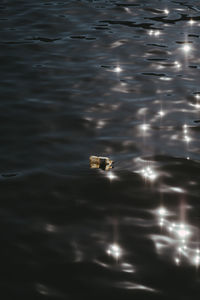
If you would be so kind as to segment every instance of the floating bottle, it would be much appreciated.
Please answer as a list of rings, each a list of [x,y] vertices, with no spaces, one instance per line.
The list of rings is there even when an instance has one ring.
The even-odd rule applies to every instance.
[[[90,168],[98,168],[108,171],[108,170],[113,168],[113,161],[111,160],[107,157],[90,156],[89,161],[90,159]]]

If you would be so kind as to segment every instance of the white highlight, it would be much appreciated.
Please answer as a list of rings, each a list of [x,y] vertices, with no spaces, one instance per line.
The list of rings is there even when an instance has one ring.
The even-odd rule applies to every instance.
[[[178,266],[180,263],[180,259],[179,258],[175,258],[175,262]]]
[[[120,247],[116,244],[111,244],[113,245],[110,245],[107,251],[107,254],[114,257],[116,259],[117,259],[122,255],[122,251]]]
[[[111,181],[117,178],[117,177],[113,172],[109,171],[106,175],[106,177],[110,179]]]
[[[178,187],[169,187],[169,191],[170,190],[177,193],[184,193],[184,190],[182,188]]]
[[[149,167],[145,167],[147,168],[142,169],[142,171],[141,171],[144,178],[150,180],[150,181],[154,181],[156,179],[157,175],[153,169]]]
[[[141,125],[140,126],[141,130],[145,132],[151,127],[147,124],[143,124]]]
[[[177,61],[175,61],[175,67],[179,69],[179,67],[180,69],[182,65]]]
[[[178,236],[182,239],[185,239],[190,233],[190,232],[184,229],[181,229],[177,231]]]
[[[122,69],[118,66],[114,68],[114,72],[118,73],[122,72]]]
[[[161,227],[165,224],[164,223],[163,221],[160,221],[159,224]]]
[[[194,261],[195,265],[199,266],[200,262],[200,256],[196,256],[194,259]]]
[[[162,117],[165,115],[165,112],[161,110],[161,111],[158,112],[159,116]]]
[[[184,138],[183,138],[185,142],[189,143],[191,140],[191,139],[188,135],[188,127],[185,123],[183,126]]]
[[[154,35],[157,36],[161,35],[160,34],[160,31],[155,31]]]
[[[191,47],[189,44],[185,44],[182,48],[182,50],[186,53],[190,52],[192,48]]]
[[[171,233],[173,230],[173,228],[171,226],[168,228]]]
[[[185,136],[184,139],[188,144],[191,140],[192,139],[188,136]]]
[[[150,36],[155,36],[156,37],[160,36],[161,32],[159,30],[155,30],[154,32],[154,30],[150,30],[149,33]]]
[[[188,23],[191,25],[193,25],[195,22],[192,18]]]
[[[158,214],[161,216],[163,216],[167,214],[167,212],[165,208],[163,207],[162,207],[158,210]]]

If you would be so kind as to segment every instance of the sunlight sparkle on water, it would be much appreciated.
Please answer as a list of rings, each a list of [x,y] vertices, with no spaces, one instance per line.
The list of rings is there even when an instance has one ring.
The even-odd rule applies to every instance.
[[[131,12],[130,8],[126,7],[124,9],[127,13],[131,14]]]
[[[192,18],[188,23],[191,25],[193,25],[195,22]]]
[[[177,235],[181,238],[184,239],[189,236],[187,235],[190,235],[190,232],[189,231],[184,229],[181,229],[177,231]]]
[[[188,237],[192,234],[191,233],[187,227],[187,225],[185,224],[175,224],[172,226],[171,224],[168,228],[168,230],[174,234],[179,240],[181,239],[183,243],[183,240],[185,244],[185,240],[189,238]]]
[[[116,67],[115,67],[113,71],[117,73],[123,72],[122,71],[122,69],[118,66]]]
[[[162,117],[165,115],[165,112],[161,110],[161,111],[158,112],[159,116]]]
[[[194,107],[194,108],[199,110],[200,108],[200,104],[198,103],[196,104],[189,104]]]
[[[111,244],[107,250],[107,254],[114,257],[116,259],[120,258],[121,254],[122,256],[122,251],[120,247],[118,247],[120,246],[116,244],[112,244],[112,246]]]
[[[181,223],[177,222],[177,223],[171,221],[171,218],[168,220],[167,216],[172,216],[174,214],[172,214],[167,210],[163,207],[159,207],[161,208],[158,208],[156,213],[157,213],[159,220],[158,224],[162,227],[162,233],[165,228],[166,230],[166,234],[170,236],[166,237],[165,236],[165,241],[169,240],[170,242],[168,246],[166,247],[166,243],[165,245],[166,249],[170,249],[168,247],[173,247],[177,254],[174,258],[175,263],[178,265],[181,263],[182,258],[184,258],[184,263],[187,260],[190,264],[194,265],[199,268],[200,262],[200,250],[198,247],[197,241],[194,240],[195,234],[194,227],[182,222]]]
[[[167,210],[163,207],[161,207],[160,209],[159,207],[158,214],[161,216],[163,216],[167,214]]]
[[[117,178],[117,177],[113,172],[109,171],[106,175],[106,177],[112,181],[113,180]]]
[[[151,127],[147,124],[143,124],[141,125],[140,126],[141,130],[145,132]]]
[[[196,103],[195,104],[191,103],[189,104],[194,107],[194,108],[199,110],[200,108],[200,94],[196,94],[194,97],[196,98]]]
[[[175,61],[175,67],[179,69],[180,67],[181,69],[181,64],[177,61]]]
[[[184,136],[184,139],[188,144],[191,140],[192,139],[188,136]]]
[[[173,229],[170,225],[168,229],[171,233],[173,230]]]
[[[162,227],[164,224],[164,219],[162,217],[159,222],[159,225]]]
[[[141,172],[144,178],[150,180],[150,181],[154,181],[157,177],[157,175],[154,170],[150,167],[147,167],[143,169],[142,170]]]
[[[199,266],[200,262],[200,256],[196,256],[194,259],[194,261],[195,265]]]
[[[186,143],[188,143],[192,140],[191,139],[188,134],[188,128],[187,124],[184,124],[183,127],[184,137],[183,138]]]
[[[191,47],[189,44],[186,44],[182,46],[184,47],[180,48],[186,53],[190,52],[192,48]]]
[[[161,32],[158,30],[150,30],[149,33],[150,36],[156,36],[156,37],[160,36]]]
[[[155,36],[159,36],[160,34],[160,30],[159,32],[158,30],[154,32],[154,34]]]

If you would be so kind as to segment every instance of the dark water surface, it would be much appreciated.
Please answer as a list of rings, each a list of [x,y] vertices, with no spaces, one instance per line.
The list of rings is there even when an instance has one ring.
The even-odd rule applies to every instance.
[[[191,300],[200,298],[200,142],[200,4],[198,0],[177,1],[151,0],[47,1],[43,0],[25,1],[2,0],[0,6],[0,50],[1,68],[0,134],[1,138],[0,157],[0,186],[1,190],[0,219],[1,240],[0,251],[0,299],[155,299],[170,299]],[[115,168],[109,172],[89,168],[89,155],[107,156],[115,161]]]

